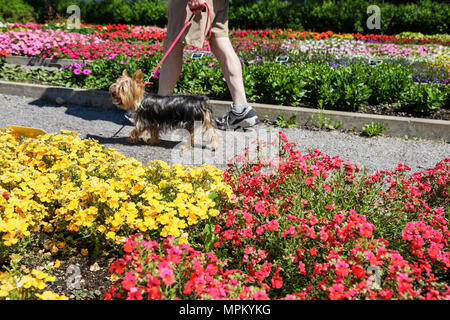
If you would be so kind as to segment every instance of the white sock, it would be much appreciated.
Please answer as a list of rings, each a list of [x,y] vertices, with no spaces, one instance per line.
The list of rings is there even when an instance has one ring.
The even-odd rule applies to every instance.
[[[247,104],[237,105],[232,104],[232,111],[236,114],[240,114],[244,112],[247,108],[248,106]]]

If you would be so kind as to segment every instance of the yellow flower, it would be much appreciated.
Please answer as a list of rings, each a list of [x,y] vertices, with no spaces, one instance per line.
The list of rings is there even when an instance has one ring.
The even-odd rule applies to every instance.
[[[24,257],[18,254],[12,254],[11,253],[10,258],[13,263],[17,263],[21,261],[23,258]]]
[[[83,248],[81,249],[81,253],[83,256],[87,256],[89,252],[88,253],[88,249]]]
[[[55,293],[50,291],[45,291],[41,294],[36,294],[36,298],[37,297],[41,300],[68,300],[68,297],[61,295]]]
[[[82,140],[76,133],[65,131],[60,134],[47,134],[35,139],[18,140],[17,135],[7,130],[0,130],[0,157],[3,169],[0,174],[0,184],[9,190],[9,201],[0,196],[0,246],[16,246],[20,240],[38,232],[60,236],[62,232],[80,233],[84,235],[96,233],[105,234],[103,241],[113,244],[136,231],[143,232],[156,231],[162,236],[174,235],[178,237],[183,237],[181,230],[185,233],[189,232],[186,226],[195,224],[199,221],[219,214],[221,206],[232,198],[231,187],[223,182],[223,172],[214,166],[193,167],[176,164],[172,166],[160,160],[150,162],[145,166],[135,159],[126,157],[116,151],[106,148],[93,139]],[[53,252],[68,245],[63,241],[55,242],[56,238],[44,244],[44,248]],[[218,196],[212,201],[208,196],[213,190]],[[28,279],[32,286],[40,284]]]

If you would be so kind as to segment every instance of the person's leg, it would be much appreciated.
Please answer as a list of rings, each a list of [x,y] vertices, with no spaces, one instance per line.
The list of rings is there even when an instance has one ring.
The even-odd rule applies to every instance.
[[[250,127],[258,123],[258,119],[252,107],[247,104],[247,102],[243,80],[241,63],[228,37],[213,37],[210,41],[211,50],[218,60],[220,64],[226,81],[232,97],[233,102],[230,111],[222,117],[216,119],[216,123],[220,129],[225,130]]]
[[[238,106],[247,104],[242,74],[242,67],[239,59],[232,46],[230,39],[227,37],[222,37],[218,38],[212,37],[210,40],[210,44],[211,50],[218,60],[220,65],[232,97],[233,104]]]
[[[163,63],[160,70],[159,80],[158,95],[168,95],[172,94],[176,84],[179,78],[182,68],[182,64],[184,44],[179,42],[174,46],[172,50]],[[172,43],[173,39],[169,41],[164,41],[164,53],[166,52]]]

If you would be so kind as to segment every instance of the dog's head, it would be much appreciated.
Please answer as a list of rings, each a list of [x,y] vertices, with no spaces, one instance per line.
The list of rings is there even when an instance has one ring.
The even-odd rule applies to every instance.
[[[140,69],[131,77],[129,76],[126,70],[124,70],[121,76],[110,86],[109,91],[113,100],[113,103],[123,109],[128,110],[136,110],[143,98],[144,88],[145,86],[143,82],[143,73]]]

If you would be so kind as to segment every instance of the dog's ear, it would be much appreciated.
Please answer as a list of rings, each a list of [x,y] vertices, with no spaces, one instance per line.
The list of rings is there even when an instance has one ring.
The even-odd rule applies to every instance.
[[[122,76],[127,77],[129,77],[128,73],[126,69],[124,69],[122,75]]]
[[[143,73],[141,69],[137,70],[136,72],[133,76],[133,81],[134,79],[137,83],[141,84],[143,81]]]

